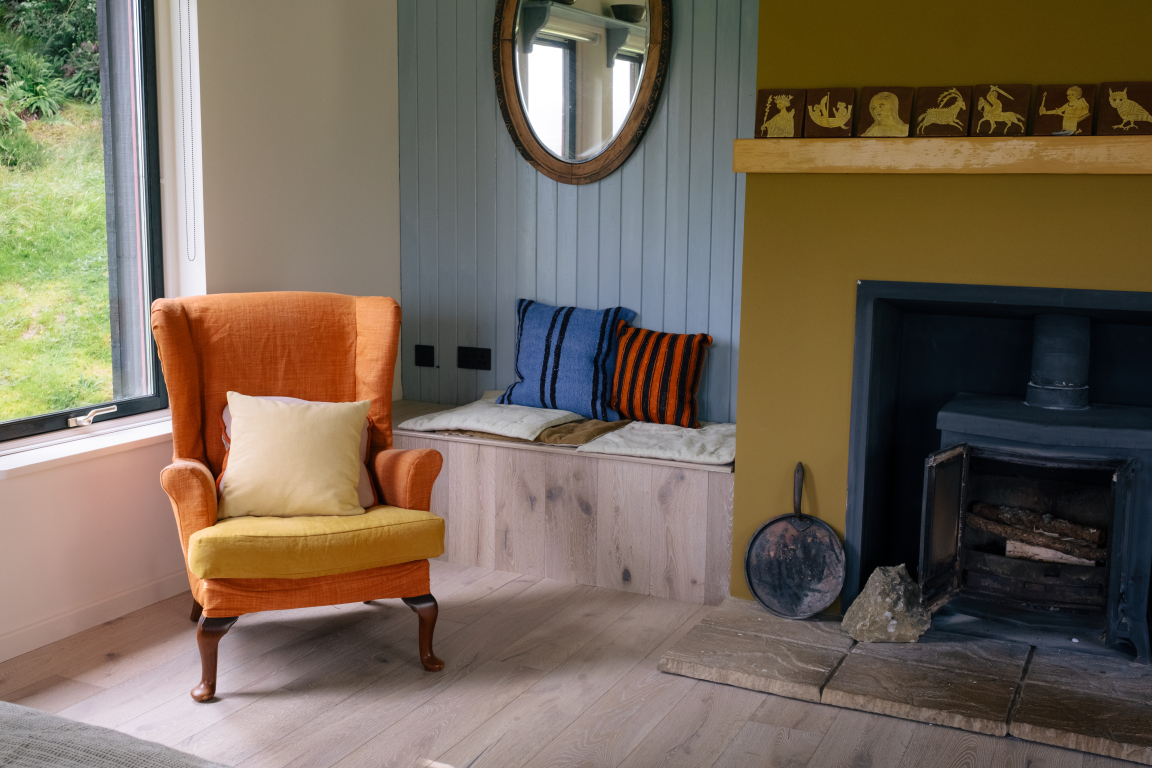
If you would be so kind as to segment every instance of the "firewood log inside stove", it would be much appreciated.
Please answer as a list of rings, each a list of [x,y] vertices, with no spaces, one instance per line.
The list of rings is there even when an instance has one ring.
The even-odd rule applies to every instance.
[[[1102,546],[1104,542],[1103,532],[1099,529],[1082,526],[1060,518],[1019,508],[993,505],[983,502],[975,502],[970,512],[982,518],[1029,530],[1042,531],[1064,538],[1077,539],[1096,546]]]
[[[971,527],[1006,539],[1052,550],[1084,560],[1102,563],[1106,561],[1106,553],[1104,549],[1096,547],[1086,542],[1059,538],[1040,532],[1020,528],[985,518],[978,514],[974,506],[972,513],[967,518],[967,524]]]

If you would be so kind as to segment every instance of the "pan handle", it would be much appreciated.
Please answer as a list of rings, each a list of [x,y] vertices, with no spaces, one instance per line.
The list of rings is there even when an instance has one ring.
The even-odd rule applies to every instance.
[[[805,473],[802,462],[798,462],[796,466],[794,477],[794,493],[793,500],[794,512],[799,522],[804,520],[804,516],[801,510],[801,505],[803,485]]]

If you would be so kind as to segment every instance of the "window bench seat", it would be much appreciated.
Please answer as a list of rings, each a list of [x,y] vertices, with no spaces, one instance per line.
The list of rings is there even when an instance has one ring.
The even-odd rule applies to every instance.
[[[515,443],[470,436],[395,430],[393,443],[398,449],[434,448],[444,456],[444,467],[433,491],[432,511],[447,520],[446,559],[452,562],[699,603],[717,604],[729,595],[734,477],[733,465],[713,466],[635,457],[579,453],[572,447],[534,443]],[[393,403],[393,424],[455,406],[399,400]]]

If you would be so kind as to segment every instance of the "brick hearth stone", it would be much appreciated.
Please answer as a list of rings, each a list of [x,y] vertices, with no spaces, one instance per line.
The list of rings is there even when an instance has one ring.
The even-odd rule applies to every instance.
[[[1008,735],[1008,714],[1031,647],[1027,645],[929,631],[916,643],[861,643],[856,645],[824,688],[821,703],[993,735]]]
[[[1059,649],[1037,648],[1009,728],[1011,734],[1023,739],[1152,765],[1152,667],[1132,663],[1123,658],[1104,657]]]
[[[780,619],[768,614],[757,604],[730,598],[683,637],[662,657],[658,667],[663,671],[818,703],[821,690],[833,671],[855,642],[840,630],[839,621],[822,618],[800,621]]]

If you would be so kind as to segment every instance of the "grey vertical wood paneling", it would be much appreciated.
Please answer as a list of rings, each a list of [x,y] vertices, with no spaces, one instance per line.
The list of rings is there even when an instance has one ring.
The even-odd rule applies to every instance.
[[[713,336],[712,360],[706,371],[707,380],[702,387],[702,410],[708,413],[729,413],[731,393],[729,384],[732,332],[731,300],[734,286],[733,257],[735,242],[735,204],[737,175],[732,172],[733,144],[729,137],[737,134],[739,77],[718,78],[715,84],[712,167],[711,236],[708,293],[708,333]],[[735,3],[723,3],[718,6],[716,40],[739,40],[740,22],[740,6]],[[739,49],[737,45],[718,45],[716,49],[716,68],[718,72],[739,72]]]
[[[666,234],[665,239],[662,319],[661,330],[676,333],[684,333],[686,329],[688,242],[689,220],[689,178],[691,145],[692,83],[694,29],[693,24],[694,0],[683,0],[674,4],[672,51],[666,85],[667,121]],[[710,4],[709,0],[700,0],[701,3]]]
[[[734,420],[738,363],[744,179],[731,172],[732,139],[750,135],[754,114],[758,0],[673,0],[673,50],[664,95],[642,145],[618,172],[597,183],[579,187],[558,184],[536,173],[517,153],[503,124],[493,86],[491,40],[495,0],[399,0],[400,60],[402,300],[406,311],[401,366],[407,397],[465,403],[487,389],[504,388],[514,380],[515,302],[519,297],[592,308],[621,304],[639,312],[639,326],[669,332],[711,332],[714,343],[700,397],[702,419]],[[457,344],[491,348],[494,368],[487,373],[455,370]],[[438,369],[414,367],[414,344],[436,344]]]
[[[545,303],[555,305],[557,301],[557,192],[558,183],[544,176],[537,176],[536,280],[535,298]]]
[[[559,183],[557,191],[557,283],[556,300],[559,305],[577,305],[577,246],[578,240],[577,187]]]
[[[599,246],[600,184],[579,186],[577,193],[577,306],[592,308],[598,305],[597,293],[599,285]]]
[[[462,400],[478,398],[486,390],[497,387],[497,353],[498,349],[497,316],[498,277],[497,256],[497,129],[504,133],[496,108],[494,80],[491,69],[491,28],[485,22],[494,15],[495,0],[478,0],[471,5],[475,10],[473,33],[474,44],[473,70],[470,74],[476,85],[475,128],[473,145],[476,161],[476,279],[474,292],[476,299],[476,346],[492,349],[493,370],[476,372],[475,389],[470,395],[462,391]]]
[[[621,222],[621,191],[622,169],[599,183],[600,191],[600,213],[599,246],[597,276],[597,304],[603,306],[619,306],[620,296]]]
[[[742,4],[742,14],[740,30],[740,47],[737,138],[752,138],[754,133],[757,63],[758,17],[759,3],[745,0]],[[746,174],[737,174],[735,213],[735,234],[733,268],[734,287],[731,306],[732,330],[730,369],[730,420],[735,421],[737,417],[738,366],[739,360],[741,309],[742,294],[740,288],[742,272],[745,213]]]
[[[457,270],[456,278],[457,344],[463,346],[477,346],[477,166],[475,131],[455,132],[457,205],[456,212]],[[457,94],[456,103],[456,124],[477,125],[477,84],[474,76],[476,60],[476,3],[462,3],[457,6],[455,34]],[[477,371],[462,369],[457,372],[455,400],[471,401],[475,399]],[[451,358],[452,350],[446,349]]]
[[[692,51],[688,233],[687,289],[684,332],[697,332],[707,328],[711,254],[713,161],[714,157],[715,94],[717,81],[716,64],[716,19],[719,6],[732,6],[734,3],[697,1],[693,16],[693,47]]]
[[[642,271],[641,299],[638,307],[643,323],[649,323],[651,327],[664,328],[664,291],[666,244],[666,215],[668,204],[667,179],[668,110],[669,98],[663,98],[660,103],[656,116],[643,142],[645,155],[644,172]]]
[[[415,390],[411,395],[419,395],[419,369],[415,368],[414,347],[420,338],[420,285],[419,274],[420,270],[418,170],[417,153],[412,149],[418,146],[418,121],[410,118],[417,113],[417,79],[413,76],[399,79],[398,102],[399,115],[409,116],[399,120],[399,143],[409,151],[400,153],[399,164],[401,179],[409,185],[406,194],[400,195],[401,297],[408,296],[403,302],[400,371],[403,383]],[[415,3],[403,2],[398,5],[398,57],[401,62],[410,61],[416,56],[417,23]]]
[[[642,314],[644,179],[646,148],[642,142],[621,170],[620,243],[619,291],[618,302],[622,305],[635,309]]]
[[[418,280],[419,344],[437,345],[438,297],[438,264],[437,213],[439,206],[437,140],[437,8],[435,3],[419,1],[416,5],[417,31],[416,61],[418,142],[416,149],[418,156],[416,188],[419,199],[419,265]],[[419,381],[415,388],[421,400],[435,401],[439,395],[437,369],[419,368]],[[410,189],[406,180],[401,178],[401,190]],[[411,398],[413,387],[409,384],[408,391]]]
[[[458,0],[437,0],[437,75],[436,84],[437,120],[436,132],[437,162],[437,278],[437,402],[451,402],[457,399],[458,370],[455,365],[455,351],[457,346],[458,276],[457,206],[459,176],[456,151],[457,121],[457,103],[462,94],[456,67],[457,47],[456,18]]]

